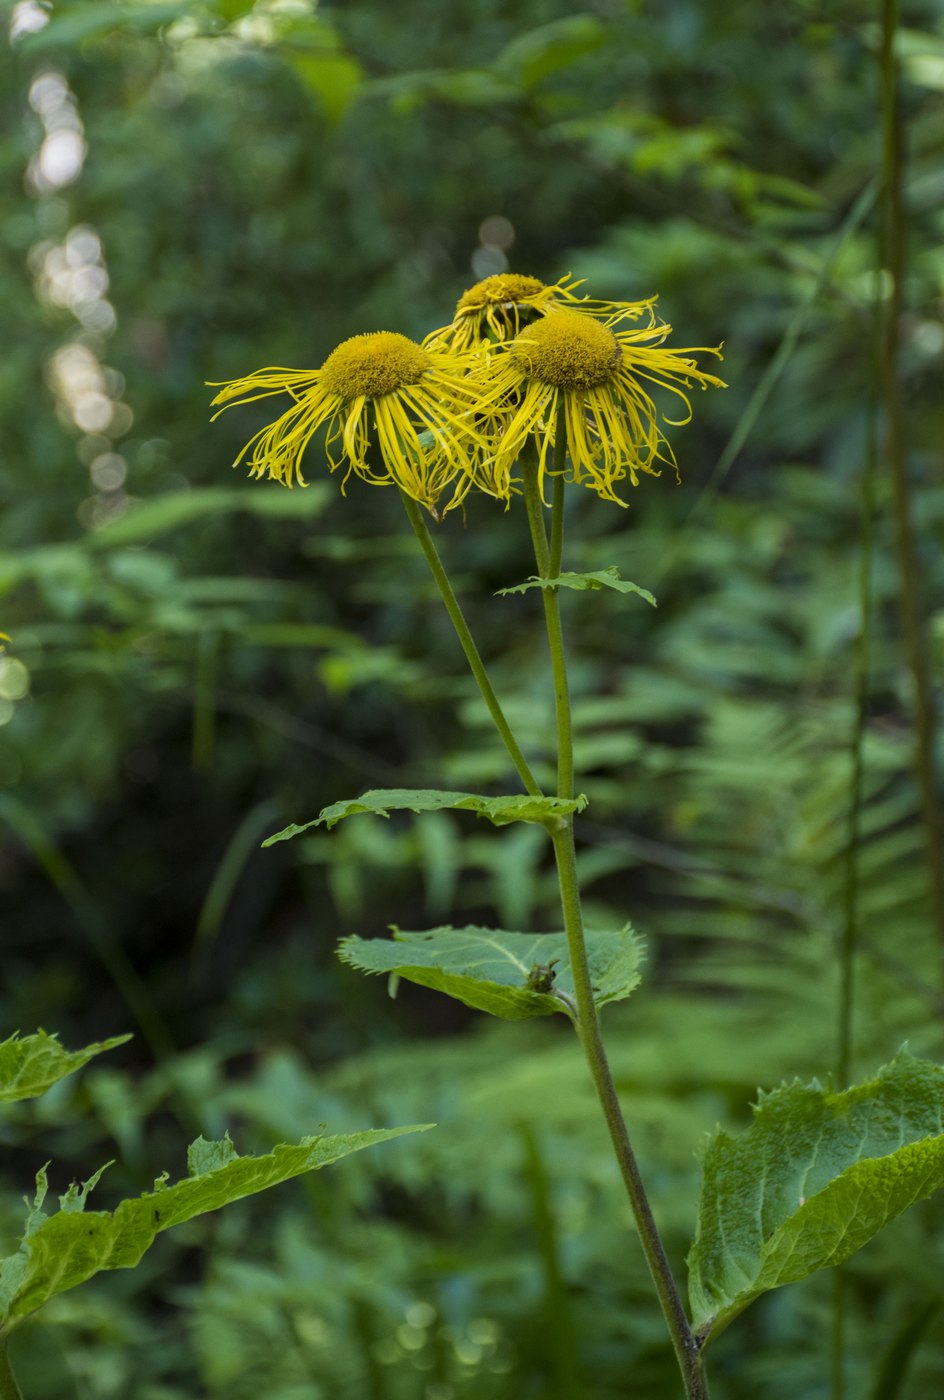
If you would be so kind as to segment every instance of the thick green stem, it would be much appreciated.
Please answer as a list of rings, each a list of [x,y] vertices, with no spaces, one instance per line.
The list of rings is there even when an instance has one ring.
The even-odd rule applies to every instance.
[[[557,866],[566,937],[574,984],[577,1028],[611,1138],[644,1251],[677,1358],[688,1400],[707,1400],[708,1392],[699,1345],[692,1331],[645,1190],[620,1106],[602,1039],[594,999],[581,910],[572,817],[561,819],[551,833]],[[572,726],[564,646],[557,589],[542,589],[554,683],[557,716],[559,796],[573,797]],[[563,535],[563,452],[558,450],[555,465],[551,546],[547,540],[534,464],[525,464],[524,482],[537,566],[543,577],[559,576]]]
[[[420,508],[414,500],[400,492],[408,517],[428,563],[471,670],[490,714],[527,792],[535,797],[543,794],[511,730],[491,683],[480,655],[443,566]]]
[[[4,1336],[0,1336],[0,1400],[23,1400],[22,1394],[10,1364],[7,1349],[7,1340]]]
[[[940,810],[937,797],[935,751],[935,712],[929,669],[906,456],[905,415],[899,369],[899,341],[904,302],[906,216],[903,199],[904,173],[904,147],[894,46],[898,19],[898,0],[883,0],[881,64],[884,123],[884,150],[885,266],[891,278],[883,340],[882,373],[887,438],[886,451],[893,482],[897,535],[900,619],[907,662],[911,674],[915,717],[914,767],[920,795],[934,920],[941,952],[944,957],[944,864]]]

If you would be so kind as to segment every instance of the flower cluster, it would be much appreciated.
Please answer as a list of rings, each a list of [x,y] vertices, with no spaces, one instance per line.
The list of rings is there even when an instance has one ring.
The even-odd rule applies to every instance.
[[[636,487],[640,473],[659,476],[662,463],[676,464],[661,423],[678,425],[691,420],[690,387],[724,386],[722,380],[698,367],[694,354],[720,355],[720,348],[673,349],[664,345],[672,328],[656,318],[654,299],[631,303],[607,303],[576,295],[580,284],[568,278],[549,286],[530,276],[503,273],[476,284],[461,297],[452,322],[419,343],[387,330],[343,341],[313,372],[271,367],[221,385],[213,403],[224,409],[277,394],[289,393],[294,404],[248,442],[236,462],[247,461],[252,476],[305,485],[300,461],[314,434],[324,425],[329,469],[343,469],[342,491],[351,473],[372,484],[397,486],[436,516],[462,502],[473,487],[507,503],[518,487],[514,465],[529,452],[536,453],[542,490],[547,472],[593,488],[602,498],[626,505],[615,488],[627,480]],[[669,391],[680,402],[682,415],[672,421],[658,411],[649,386]]]

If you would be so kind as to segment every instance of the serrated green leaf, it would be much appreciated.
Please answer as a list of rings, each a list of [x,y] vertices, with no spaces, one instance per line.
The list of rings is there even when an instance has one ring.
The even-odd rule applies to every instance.
[[[357,799],[338,802],[324,808],[316,819],[300,825],[292,824],[262,842],[264,847],[292,838],[316,826],[325,825],[329,830],[344,818],[366,812],[386,818],[391,810],[409,810],[417,813],[450,809],[471,811],[499,826],[518,821],[543,823],[584,809],[588,801],[583,794],[573,799],[524,795],[490,798],[468,793],[448,791],[391,789],[387,790],[370,790]]]
[[[353,935],[341,941],[338,952],[342,961],[367,973],[393,974],[451,996],[469,1006],[506,1019],[522,1019],[564,1011],[569,1013],[568,1003],[555,993],[572,1000],[575,987],[564,933],[531,934],[471,926],[459,929],[444,926],[422,932],[405,932],[394,928],[394,939],[365,940]],[[595,1005],[626,999],[638,984],[641,944],[628,925],[619,931],[597,931],[586,934]]]
[[[189,1177],[196,1177],[218,1170],[237,1158],[238,1154],[227,1132],[222,1140],[207,1140],[201,1136],[189,1145],[187,1157]]]
[[[696,1239],[689,1257],[690,1290],[695,1328],[714,1337],[759,1294],[842,1262],[903,1211],[944,1185],[944,1067],[901,1054],[871,1081],[838,1094],[817,1085],[790,1084],[761,1097],[751,1128],[738,1139],[720,1131],[707,1149]]]
[[[21,1039],[17,1033],[0,1043],[0,1102],[11,1102],[40,1096],[58,1081],[79,1069],[95,1056],[127,1042],[132,1036],[123,1035],[70,1052],[64,1049],[56,1037],[41,1030]]]
[[[74,1187],[60,1198],[60,1212],[48,1217],[42,1209],[46,1193],[46,1171],[37,1174],[36,1193],[18,1253],[0,1261],[0,1334],[62,1292],[71,1289],[101,1271],[135,1266],[160,1232],[309,1171],[323,1167],[363,1148],[433,1126],[416,1125],[350,1134],[304,1138],[298,1145],[281,1144],[264,1156],[238,1156],[228,1138],[214,1144],[199,1138],[190,1148],[190,1176],[170,1186],[158,1179],[154,1191],[121,1202],[114,1212],[84,1210],[86,1198],[102,1171],[80,1188]]]
[[[605,587],[624,593],[635,593],[656,608],[657,603],[651,592],[630,581],[622,579],[617,566],[610,566],[602,570],[591,572],[566,572],[554,578],[543,578],[533,575],[528,582],[498,590],[496,597],[523,593],[533,588],[547,589],[564,587],[579,591],[598,590]]]

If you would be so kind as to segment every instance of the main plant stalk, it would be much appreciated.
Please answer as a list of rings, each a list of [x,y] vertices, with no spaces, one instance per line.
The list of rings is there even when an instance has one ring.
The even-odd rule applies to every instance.
[[[699,1345],[691,1329],[649,1202],[625,1123],[600,1032],[587,953],[576,865],[573,818],[560,819],[552,834],[568,948],[574,982],[577,1028],[612,1142],[643,1247],[685,1385],[687,1400],[707,1400],[708,1390]],[[557,589],[545,588],[542,592],[553,675],[558,739],[558,797],[574,797],[572,722],[565,653]],[[564,448],[559,429],[555,455],[551,539],[548,543],[535,467],[529,462],[525,467],[525,493],[537,567],[542,578],[559,577],[562,553],[564,477],[562,472]]]

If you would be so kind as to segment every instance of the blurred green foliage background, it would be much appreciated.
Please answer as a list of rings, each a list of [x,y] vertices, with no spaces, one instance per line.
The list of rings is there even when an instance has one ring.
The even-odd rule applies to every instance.
[[[649,948],[644,988],[605,1018],[621,1095],[678,1271],[694,1224],[700,1141],[713,1124],[744,1125],[757,1087],[836,1066],[838,953],[845,923],[864,472],[878,442],[871,580],[874,593],[858,898],[854,1073],[864,1077],[904,1042],[940,1059],[943,998],[911,752],[913,693],[899,634],[893,512],[877,408],[877,321],[889,289],[881,270],[880,12],[865,3],[590,0],[580,12],[558,0],[134,3],[23,0],[3,7],[0,167],[0,627],[13,638],[0,665],[0,1029],[47,1027],[72,1045],[131,1028],[133,1044],[0,1122],[0,1236],[13,1249],[31,1176],[51,1156],[57,1189],[113,1156],[99,1205],[180,1169],[189,1136],[230,1131],[245,1151],[311,1132],[435,1120],[440,1126],[167,1236],[135,1274],[111,1275],[61,1299],[14,1338],[13,1357],[28,1398],[348,1400],[663,1400],[678,1383],[580,1056],[564,1025],[495,1026],[423,990],[363,981],[333,958],[337,936],[447,920],[554,928],[556,888],[539,829],[488,830],[460,814],[358,822],[263,852],[264,835],[370,786],[506,787],[512,779],[393,494],[352,482],[344,498],[311,451],[307,492],[248,483],[228,465],[267,410],[231,412],[211,428],[204,385],[269,364],[315,367],[341,338],[384,327],[418,337],[447,321],[463,288],[494,271],[585,277],[593,294],[627,300],[658,293],[676,345],[725,344],[726,392],[696,397],[694,423],[674,433],[683,481],[644,479],[627,512],[574,491],[566,567],[618,567],[659,597],[659,610],[610,594],[568,594],[581,785],[590,797],[580,864],[591,926],[634,921]],[[901,365],[922,583],[938,670],[942,637],[944,258],[944,6],[906,3],[897,38],[907,142],[908,265]],[[942,1206],[916,1208],[853,1261],[846,1273],[849,1396],[918,1400],[944,1387]],[[477,496],[436,535],[528,753],[549,773],[552,714],[537,598],[491,596],[531,572],[522,511]],[[718,1400],[829,1396],[832,1278],[824,1275],[758,1303],[716,1346],[710,1368]]]

